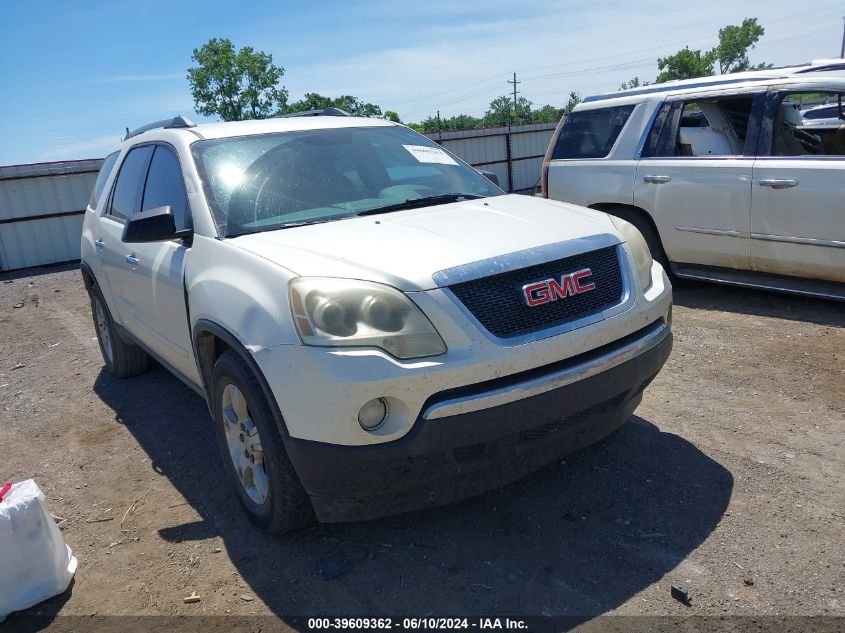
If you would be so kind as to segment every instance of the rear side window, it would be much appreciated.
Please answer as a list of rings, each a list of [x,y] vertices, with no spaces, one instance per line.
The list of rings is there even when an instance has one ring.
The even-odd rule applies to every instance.
[[[845,156],[845,93],[826,92],[813,92],[811,93],[778,93],[770,105],[767,119],[771,120],[772,141],[767,152],[764,144],[764,150],[760,152],[761,156],[823,157],[840,159]],[[839,120],[822,125],[806,122],[807,117],[801,115],[800,108],[802,104],[823,99],[835,102],[834,110],[828,118],[835,118]],[[842,113],[837,112],[840,100],[843,104]]]
[[[700,99],[692,101],[667,103],[662,106],[649,133],[642,153],[642,157],[692,157],[739,156],[753,153],[753,147],[746,149],[755,99],[763,95],[733,95],[716,99]]]
[[[572,112],[566,116],[551,159],[594,158],[602,158],[608,155],[634,108],[634,104],[614,107]]]
[[[141,210],[145,211],[164,206],[170,206],[174,218],[176,229],[180,230],[192,227],[191,223],[187,200],[187,194],[180,165],[173,151],[163,146],[156,146],[147,177]]]
[[[89,202],[90,209],[96,209],[100,198],[102,194],[109,176],[119,155],[119,152],[114,152],[105,158],[97,177]]]
[[[819,108],[803,113],[803,118],[810,120],[829,118],[834,118],[838,116],[838,106],[829,106],[831,107]]]
[[[115,186],[109,213],[118,218],[125,219],[131,215],[140,211],[142,198],[147,170],[154,147],[149,145],[132,149],[122,163]]]

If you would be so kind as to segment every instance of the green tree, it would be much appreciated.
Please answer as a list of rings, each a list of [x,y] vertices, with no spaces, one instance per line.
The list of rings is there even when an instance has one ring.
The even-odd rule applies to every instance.
[[[305,93],[302,99],[292,103],[286,107],[286,111],[291,113],[312,110],[319,110],[331,107],[334,107],[334,100],[328,97],[315,93]]]
[[[361,101],[356,97],[350,95],[346,95],[335,98],[328,97],[317,93],[306,93],[300,100],[290,104],[285,108],[285,112],[299,112],[311,110],[319,110],[332,107],[341,109],[354,116],[371,117],[382,117],[382,112],[380,107],[374,104]]]
[[[482,120],[473,116],[465,114],[459,114],[443,120],[442,123],[444,130],[465,130],[478,128],[482,126]]]
[[[550,123],[559,121],[563,113],[563,108],[556,108],[550,105],[545,105],[540,108],[532,111],[531,116],[532,123]]]
[[[723,74],[751,70],[770,68],[771,64],[761,63],[753,67],[748,58],[748,51],[753,48],[766,31],[755,18],[745,18],[740,25],[727,25],[719,30],[719,41],[716,47],[708,51],[692,50],[687,47],[674,54],[657,60],[660,72],[656,80],[657,83],[678,79],[685,79],[711,75],[715,74],[714,66],[718,63],[719,73]]]
[[[334,106],[348,112],[354,116],[369,117],[382,117],[382,111],[380,107],[374,104],[361,101],[355,96],[345,95],[334,99]]]
[[[225,121],[266,118],[274,115],[285,108],[289,92],[279,84],[285,69],[273,64],[272,56],[247,46],[236,52],[230,39],[212,38],[201,47],[193,50],[192,59],[197,65],[187,69],[187,77],[197,113],[207,116],[219,116]]]
[[[399,115],[394,111],[387,110],[389,111],[385,111],[384,116],[385,119],[397,123],[401,123]]]
[[[582,100],[581,95],[575,91],[571,91],[567,102],[563,109],[562,114],[567,114],[573,110]]]
[[[524,97],[518,97],[515,111],[513,99],[507,95],[503,95],[492,100],[486,113],[483,119],[483,126],[494,127],[510,125],[519,125],[531,123],[531,101]]]
[[[416,130],[425,133],[435,132],[443,129],[441,120],[434,116],[430,116],[419,123],[412,125],[411,127]]]
[[[754,67],[750,64],[747,53],[753,48],[765,32],[764,27],[759,24],[756,18],[745,18],[740,25],[728,25],[719,30],[719,44],[713,50],[721,74],[751,70],[770,68],[771,64],[760,64]]]
[[[619,90],[627,90],[650,85],[650,83],[646,81],[641,81],[639,77],[637,75],[631,79],[627,81],[620,84]]]
[[[711,51],[703,52],[699,50],[692,50],[686,47],[673,55],[662,58],[658,58],[657,62],[660,72],[656,79],[656,83],[662,83],[668,81],[706,76],[714,74],[714,68],[715,54]]]

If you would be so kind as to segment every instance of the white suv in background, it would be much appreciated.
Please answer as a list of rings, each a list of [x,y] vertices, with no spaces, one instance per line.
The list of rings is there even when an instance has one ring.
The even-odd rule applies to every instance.
[[[751,72],[665,83],[588,98],[561,121],[547,151],[541,178],[543,196],[609,212],[636,225],[647,239],[654,257],[679,277],[765,288],[845,300],[845,112],[840,107],[845,90],[845,61],[830,60],[799,67]],[[840,122],[836,125],[811,125],[800,111],[818,103],[835,104]]]
[[[612,432],[630,416],[671,349],[671,286],[639,232],[630,224],[596,211],[530,197],[509,195],[427,138],[389,121],[349,117],[328,111],[271,120],[195,125],[181,117],[136,129],[106,158],[85,216],[82,238],[82,268],[105,364],[118,378],[140,373],[152,356],[205,398],[212,415],[224,465],[251,520],[277,534],[311,522],[369,518],[454,500],[504,484]]]

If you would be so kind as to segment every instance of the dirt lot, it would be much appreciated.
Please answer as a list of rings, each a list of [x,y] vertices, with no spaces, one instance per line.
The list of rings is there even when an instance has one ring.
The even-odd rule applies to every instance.
[[[843,434],[845,415],[845,310],[844,305],[703,285],[676,290],[675,348],[667,366],[647,392],[637,415],[608,440],[503,490],[453,506],[366,523],[317,527],[282,539],[264,536],[245,520],[221,471],[210,418],[202,400],[161,368],[122,382],[104,372],[80,275],[70,268],[30,276],[0,277],[0,480],[37,479],[54,514],[64,517],[63,535],[80,561],[76,579],[69,592],[29,612],[48,614],[275,614],[280,615],[473,614],[845,615],[845,514]],[[670,584],[688,590],[693,603],[686,607],[670,597]],[[197,605],[182,602],[193,590],[203,597]],[[137,508],[121,521],[131,503]]]

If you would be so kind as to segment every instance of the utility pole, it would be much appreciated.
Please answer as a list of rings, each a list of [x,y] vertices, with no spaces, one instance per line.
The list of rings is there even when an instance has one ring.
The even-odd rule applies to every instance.
[[[843,16],[843,36],[841,48],[840,58],[841,58],[845,59],[845,16]]]
[[[513,84],[513,102],[512,119],[515,119],[517,115],[517,95],[518,93],[517,88],[517,84],[522,83],[516,79],[516,71],[513,74],[513,80],[508,80],[508,84]]]

